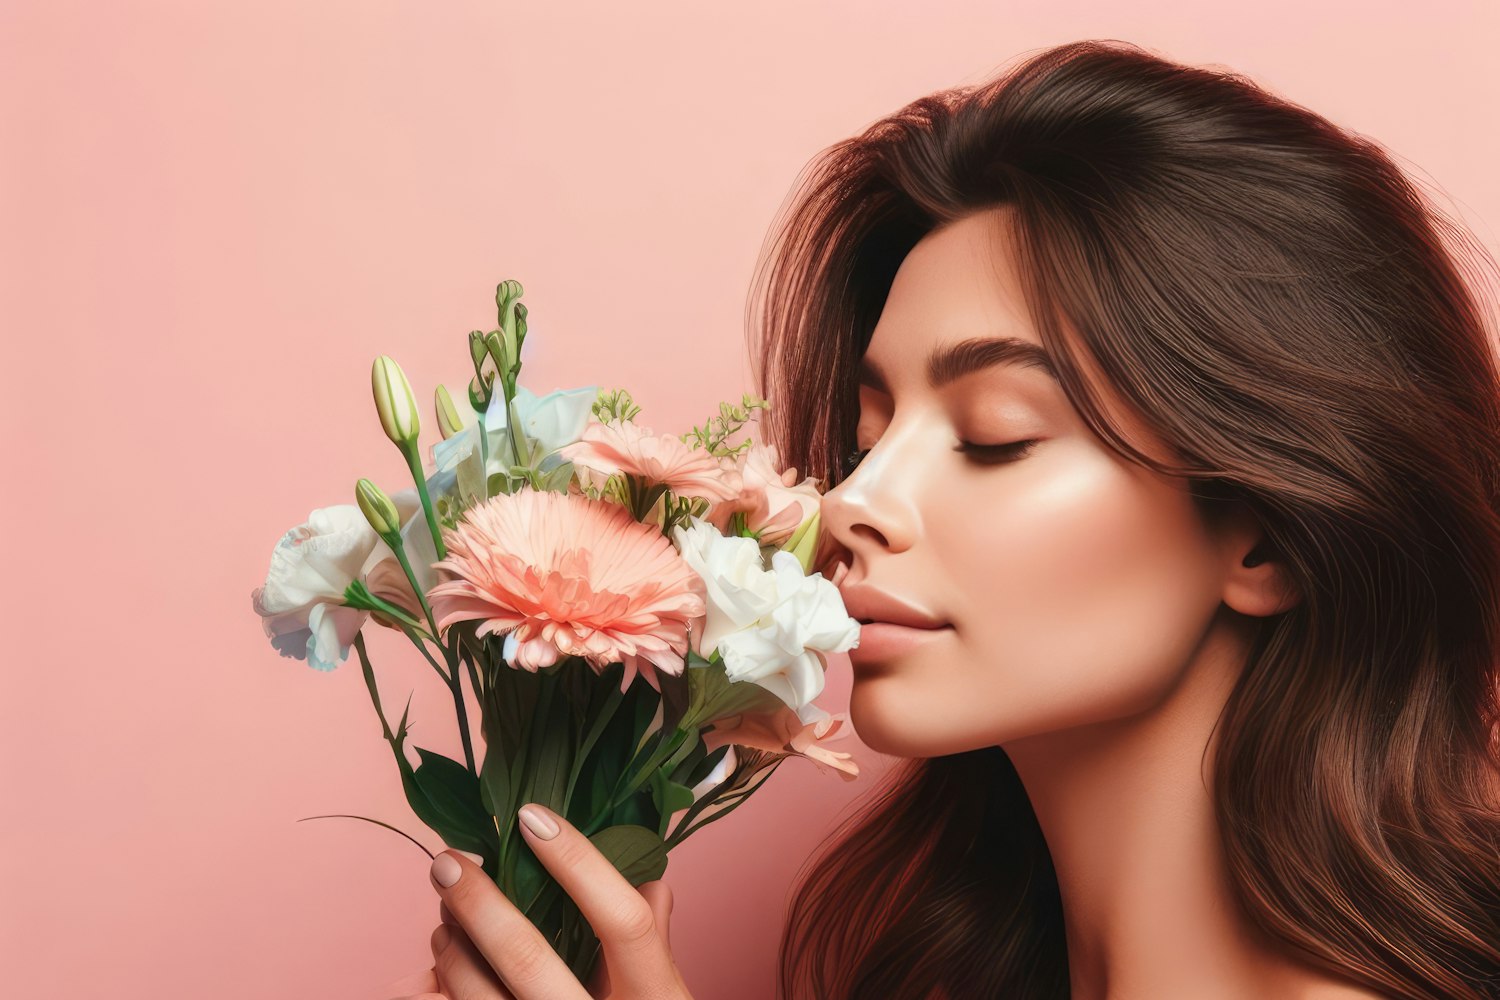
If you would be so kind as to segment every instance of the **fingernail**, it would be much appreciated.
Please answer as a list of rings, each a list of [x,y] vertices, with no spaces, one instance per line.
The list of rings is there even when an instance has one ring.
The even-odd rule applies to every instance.
[[[462,873],[462,868],[458,861],[449,854],[445,852],[438,855],[431,864],[431,876],[438,885],[445,888],[450,887],[458,881]]]
[[[549,840],[556,836],[559,831],[559,826],[543,808],[532,804],[527,804],[520,809],[519,817],[527,829],[538,838],[545,840]]]
[[[447,947],[451,939],[451,931],[447,924],[440,924],[435,930],[433,935],[432,946],[434,951],[440,951]]]
[[[468,858],[478,866],[483,867],[484,861],[483,856],[472,852],[463,851],[459,851],[455,849],[456,853],[462,854],[464,857]]]

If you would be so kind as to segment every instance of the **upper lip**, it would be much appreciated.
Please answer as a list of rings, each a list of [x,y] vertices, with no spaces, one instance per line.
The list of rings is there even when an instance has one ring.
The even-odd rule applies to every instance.
[[[862,624],[881,622],[926,629],[940,628],[948,624],[934,615],[894,595],[868,584],[852,584],[841,588],[841,595],[848,614]]]

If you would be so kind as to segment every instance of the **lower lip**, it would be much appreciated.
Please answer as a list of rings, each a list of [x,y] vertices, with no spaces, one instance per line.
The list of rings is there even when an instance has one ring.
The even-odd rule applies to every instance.
[[[936,628],[918,628],[883,622],[875,622],[860,626],[858,645],[847,652],[852,662],[876,661],[895,656],[899,656],[917,649],[939,636],[948,634],[952,627],[947,625]]]

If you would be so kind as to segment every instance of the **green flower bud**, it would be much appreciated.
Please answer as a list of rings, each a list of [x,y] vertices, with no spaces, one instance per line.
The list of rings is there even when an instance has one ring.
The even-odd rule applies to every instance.
[[[462,413],[455,405],[445,385],[439,384],[435,391],[435,406],[439,428],[443,438],[445,440],[460,432],[466,426]]]
[[[402,446],[415,445],[420,427],[416,403],[409,382],[399,365],[390,356],[382,355],[376,359],[372,368],[372,390],[384,432],[395,443]]]
[[[387,540],[393,535],[399,536],[401,526],[398,510],[388,496],[368,479],[362,478],[357,481],[356,492],[357,503],[367,520],[378,535]]]
[[[485,342],[489,353],[502,377],[508,374],[515,358],[515,354],[511,347],[510,339],[501,331],[493,331],[486,335]]]
[[[810,571],[810,566],[816,550],[821,520],[821,511],[819,510],[801,524],[783,546],[784,550],[792,552],[797,558],[805,573]]]

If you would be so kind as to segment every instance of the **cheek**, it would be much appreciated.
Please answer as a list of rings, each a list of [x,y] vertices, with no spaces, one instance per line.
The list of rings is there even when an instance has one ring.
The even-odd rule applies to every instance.
[[[1093,447],[1060,444],[1045,460],[998,474],[986,488],[988,499],[969,498],[987,516],[949,519],[953,536],[934,539],[945,554],[951,553],[951,608],[959,623],[958,652],[964,660],[955,674],[968,687],[973,716],[965,728],[989,728],[988,742],[1121,717],[1151,707],[1180,678],[1221,602],[1210,543],[1186,490]]]

